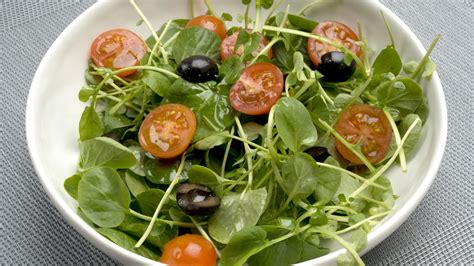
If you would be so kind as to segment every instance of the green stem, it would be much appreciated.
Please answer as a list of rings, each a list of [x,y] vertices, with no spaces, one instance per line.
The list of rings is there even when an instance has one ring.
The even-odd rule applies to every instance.
[[[335,166],[330,164],[322,163],[317,162],[317,163],[319,166],[335,170],[339,171],[352,177],[360,181],[365,182],[367,179],[357,174],[340,167]],[[387,191],[388,187],[375,183],[371,185],[373,186]]]
[[[123,89],[121,91],[117,91],[109,93],[102,91],[101,90],[102,94],[98,95],[97,98],[103,98],[109,96],[113,96],[121,94],[126,95],[127,93],[138,89],[135,87],[131,87],[133,88]]]
[[[183,153],[181,157],[181,161],[176,173],[174,180],[171,183],[165,192],[164,196],[162,198],[159,203],[145,232],[136,244],[134,248],[139,248],[144,242],[150,233],[157,218],[162,208],[168,199],[171,193],[175,186],[179,183],[181,174],[183,170],[184,166],[185,158],[185,154]]]
[[[259,181],[255,186],[255,188],[259,188],[270,176],[270,175],[274,172],[270,171],[269,172],[268,171],[266,175],[265,173],[265,176],[259,180]]]
[[[376,171],[375,167],[369,162],[365,156],[355,149],[354,149],[353,145],[346,141],[341,135],[322,119],[319,119],[319,121],[325,128],[328,131],[338,140],[348,149],[355,155],[356,155],[358,159],[362,161],[367,168],[373,173]]]
[[[232,140],[234,139],[230,138],[226,146],[225,152],[224,154],[223,161],[221,167],[221,177],[224,177],[225,173],[226,166],[228,157],[230,150],[232,142]],[[230,135],[234,135],[234,127],[232,127],[230,133]]]
[[[315,230],[321,233],[329,236],[341,244],[352,256],[356,261],[358,265],[365,265],[364,263],[356,251],[349,242],[346,241],[335,233],[325,229],[321,227],[319,227]]]
[[[196,227],[197,229],[204,238],[212,245],[215,250],[215,251],[219,258],[221,257],[221,255],[219,249],[217,248],[212,240],[207,233],[203,228],[192,216],[188,216],[192,222]]]
[[[347,223],[348,222],[348,218],[346,215],[346,217],[334,215],[327,215],[328,218],[335,221]]]
[[[204,2],[209,11],[212,16],[217,17],[218,17],[217,14],[210,3],[209,0],[204,0]]]
[[[243,196],[249,187],[250,188],[252,184],[253,180],[253,162],[251,150],[249,146],[250,145],[245,142],[243,142],[245,151],[246,154],[245,154],[247,162],[247,166],[249,171],[248,178],[248,182],[247,186],[242,194]],[[238,117],[236,115],[235,120],[239,134],[242,139],[248,140],[244,130],[242,126]]]
[[[388,33],[391,43],[392,46],[395,50],[395,42],[393,36],[392,31],[389,24],[388,23],[384,14],[383,11],[380,11],[382,17],[384,21],[384,23],[387,29]]]
[[[194,0],[189,0],[190,9],[191,13],[191,18],[194,18],[195,17],[194,4]]]
[[[316,81],[315,79],[311,79],[306,81],[305,81],[301,87],[295,94],[293,97],[297,99],[303,95]]]
[[[359,66],[363,66],[363,64],[359,57],[355,54],[349,49],[345,47],[345,46],[333,41],[314,34],[296,30],[284,28],[265,25],[262,30],[266,30],[276,32],[280,32],[292,34],[317,40],[321,42],[326,43],[337,48],[345,53],[350,55],[353,59]],[[367,78],[367,73],[363,72],[365,78],[366,76]]]
[[[420,62],[418,66],[411,76],[412,79],[418,79],[421,74],[427,63],[430,58],[430,55],[433,51],[436,45],[440,39],[441,37],[440,33],[439,35],[437,35],[432,43],[429,48],[428,51]]]
[[[244,29],[248,29],[248,17],[250,8],[250,4],[248,4],[245,9],[244,16]]]
[[[276,10],[285,0],[280,0],[275,4],[274,4],[270,10],[269,15],[268,13],[266,20],[265,18],[265,23],[269,22],[268,21],[273,15]]]
[[[380,168],[378,172],[374,174],[371,178],[366,180],[359,188],[352,193],[348,196],[353,198],[356,196],[364,190],[370,185],[374,183],[393,163],[396,159],[406,140],[416,125],[418,123],[422,121],[420,119],[416,119],[411,125],[408,129],[401,142],[397,149],[388,162]]]
[[[99,96],[96,98],[104,98],[104,97],[113,101],[117,102],[117,103],[122,101],[122,99],[112,96],[106,94],[105,92],[99,91]],[[125,103],[125,106],[129,107],[129,108],[138,112],[140,112],[140,108],[139,108],[135,105],[131,103]]]
[[[164,63],[167,64],[168,64],[168,60],[166,52],[161,43],[163,37],[167,32],[171,23],[171,20],[167,22],[163,31],[156,42],[151,52],[150,56],[148,60],[147,65],[150,65],[157,48],[159,47],[162,55],[163,55]]]
[[[318,88],[323,98],[333,106],[334,106],[334,101],[328,96],[326,92],[323,88],[319,82],[318,83]]]
[[[385,212],[371,216],[351,226],[341,230],[337,231],[336,230],[336,234],[342,234],[353,230],[356,229],[361,226],[367,222],[387,215],[390,214],[391,211],[386,211],[388,212]]]
[[[109,74],[114,75],[115,75],[131,70],[149,70],[159,72],[167,75],[174,78],[179,79],[180,77],[176,74],[168,70],[162,68],[151,66],[130,66],[132,67],[128,67],[113,71]],[[109,71],[108,69],[104,69],[105,71]]]
[[[373,199],[374,198],[367,197],[363,195],[359,194],[358,197],[369,202],[377,204],[387,209],[390,209],[390,206],[384,202]]]
[[[254,22],[254,26],[253,33],[259,32],[259,27],[261,12],[261,7],[257,2],[256,7],[256,17]]]
[[[151,32],[153,37],[154,37],[157,42],[159,42],[159,38],[156,33],[156,32],[153,28],[151,24],[148,20],[144,14],[135,2],[135,0],[129,0],[130,4],[131,4],[142,19],[147,26]]]
[[[397,146],[400,146],[401,141],[401,137],[397,126],[393,118],[389,112],[384,108],[383,111],[389,122],[392,128]],[[406,172],[407,170],[407,166],[405,153],[403,147],[402,147],[399,154],[400,163],[402,172]]]
[[[325,212],[326,210],[333,211],[333,212],[332,212],[330,213],[334,213],[334,211],[335,211],[339,210],[344,211],[347,213],[352,213],[354,214],[359,213],[351,208],[342,206],[325,206],[324,208]]]
[[[178,226],[188,228],[194,228],[196,227],[195,224],[182,222],[176,221],[168,220],[157,218],[156,217],[156,222],[167,224],[173,226]],[[133,211],[135,210],[130,209],[130,214],[142,220],[149,221],[153,220],[152,219],[152,217],[144,215],[140,213]],[[202,223],[199,225],[204,225],[208,223]]]
[[[269,152],[270,151],[266,148],[264,148],[264,147],[246,139],[233,135],[229,134],[227,134],[223,135],[232,139],[238,140],[248,145],[261,150],[265,152]]]
[[[313,2],[308,4],[301,9],[298,13],[298,16],[303,16],[305,12],[314,6],[321,3],[322,2],[324,1],[321,0],[317,0]]]
[[[267,54],[267,52],[271,49],[274,44],[281,40],[281,38],[277,38],[279,37],[272,39],[272,41],[265,46],[254,58],[250,63],[249,65],[250,65],[254,64],[261,55]]]

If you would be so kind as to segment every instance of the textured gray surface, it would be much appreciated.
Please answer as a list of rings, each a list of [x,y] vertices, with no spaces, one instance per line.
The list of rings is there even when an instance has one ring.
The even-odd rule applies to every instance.
[[[24,118],[27,95],[33,75],[42,57],[55,39],[72,20],[91,5],[95,1],[66,1],[0,0],[0,60],[1,66],[0,87],[1,142],[0,174],[0,264],[114,264],[113,260],[95,248],[67,224],[51,204],[37,179],[29,158],[24,129]],[[392,264],[474,264],[473,235],[473,183],[474,159],[472,153],[474,146],[471,135],[473,131],[473,86],[472,78],[474,71],[474,5],[472,0],[381,0],[406,22],[424,44],[429,44],[436,33],[443,32],[443,38],[432,56],[439,66],[439,74],[443,83],[448,106],[449,124],[448,143],[443,163],[433,185],[419,207],[399,229],[363,258],[369,265]]]

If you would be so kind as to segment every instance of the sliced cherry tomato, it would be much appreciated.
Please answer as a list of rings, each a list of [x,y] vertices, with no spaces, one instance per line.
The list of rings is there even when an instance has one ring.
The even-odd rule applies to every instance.
[[[221,48],[220,55],[222,60],[225,60],[230,57],[234,55],[235,45],[237,41],[240,31],[237,31],[223,40],[221,44]],[[259,46],[252,54],[253,56],[257,56],[265,47],[269,43],[268,39],[259,33],[258,33],[261,37],[260,44],[259,42]],[[240,56],[244,53],[244,48],[242,44],[235,52],[236,55]],[[271,59],[273,54],[272,55],[272,50],[271,48],[268,52],[267,56]]]
[[[335,128],[338,133],[347,141],[352,144],[360,144],[362,152],[373,165],[381,161],[385,156],[389,148],[392,136],[392,129],[390,123],[382,110],[378,108],[365,104],[357,104],[349,107],[342,112]],[[339,153],[346,159],[352,163],[358,165],[362,164],[361,160],[340,142],[336,140],[336,147]]]
[[[160,262],[164,263],[171,266],[187,266],[191,265],[196,266],[211,266],[216,265],[217,255],[211,243],[203,237],[199,235],[190,234],[186,234],[169,241],[165,246]]]
[[[271,63],[261,62],[252,65],[246,68],[236,83],[231,87],[229,96],[230,102],[233,108],[242,113],[250,115],[257,115],[268,114],[273,105],[278,101],[283,91],[284,81],[283,75],[279,68],[272,64]]]
[[[190,20],[189,21],[186,25],[186,28],[194,27],[195,26],[205,28],[214,32],[218,35],[221,39],[222,40],[226,38],[226,28],[224,22],[218,18],[214,16],[208,15],[203,15],[194,18]]]
[[[143,40],[137,34],[125,29],[114,29],[103,33],[96,37],[91,46],[90,51],[91,57],[95,64],[100,67],[104,67],[116,70],[132,66],[139,65],[140,61],[147,51],[147,47]],[[135,73],[136,69],[130,71],[122,72],[117,76],[125,77]]]
[[[319,24],[315,28],[312,33],[328,39],[334,41],[343,45],[350,50],[360,57],[361,55],[361,48],[355,43],[360,40],[357,35],[352,29],[345,25],[341,23],[333,21],[326,21]],[[311,60],[315,66],[319,65],[321,61],[321,57],[325,54],[329,52],[335,51],[339,51],[339,49],[331,45],[317,41],[317,40],[310,38],[308,40],[307,50]]]
[[[146,116],[140,128],[138,135],[139,142],[143,149],[156,157],[165,159],[174,158],[183,153],[192,142],[196,129],[196,117],[192,110],[183,105],[177,104],[166,104],[156,108]]]

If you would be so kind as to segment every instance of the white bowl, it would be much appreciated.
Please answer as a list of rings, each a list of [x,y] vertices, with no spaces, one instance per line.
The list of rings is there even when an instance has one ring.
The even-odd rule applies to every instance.
[[[89,47],[95,36],[104,31],[118,27],[131,29],[146,38],[149,34],[145,26],[136,27],[139,17],[127,1],[115,0],[100,0],[69,25],[53,44],[41,62],[32,83],[28,99],[26,114],[26,130],[30,154],[40,180],[52,202],[65,218],[76,230],[97,247],[116,260],[126,264],[149,264],[156,263],[122,248],[109,241],[91,228],[76,214],[77,203],[65,192],[63,185],[64,179],[75,172],[78,159],[78,124],[84,105],[77,99],[78,91],[85,82],[83,75],[87,65]],[[374,247],[400,226],[418,205],[432,183],[440,164],[445,146],[447,131],[447,115],[445,99],[438,75],[435,72],[431,79],[422,83],[429,102],[430,114],[424,129],[424,135],[409,163],[408,173],[403,173],[395,166],[387,174],[392,182],[395,194],[399,195],[393,213],[387,217],[369,234],[367,247],[363,254]],[[376,0],[334,1],[311,10],[306,14],[316,20],[339,20],[355,28],[358,21],[367,35],[369,46],[378,52],[389,43],[387,32],[380,15],[380,9],[384,12],[392,28],[397,47],[404,61],[420,59],[426,52],[421,43],[408,27],[394,14]],[[156,29],[169,19],[190,17],[187,1],[155,0],[137,1]],[[239,0],[213,0],[215,8],[221,12],[236,13],[244,13]],[[345,250],[334,244],[333,252],[325,256],[303,263],[307,265],[324,264],[335,264],[336,257]],[[289,2],[293,11],[299,10],[307,1],[293,0]],[[198,5],[195,13],[200,14],[205,11],[205,6]]]

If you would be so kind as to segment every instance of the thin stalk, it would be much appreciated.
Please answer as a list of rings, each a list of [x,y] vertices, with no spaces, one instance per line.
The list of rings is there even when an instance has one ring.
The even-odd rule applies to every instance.
[[[327,235],[331,237],[342,245],[352,256],[356,261],[358,265],[365,265],[364,263],[358,254],[353,247],[352,244],[346,241],[335,233],[320,227],[319,227],[315,230],[323,234]]]
[[[345,211],[347,213],[351,213],[355,214],[359,212],[357,212],[351,208],[342,206],[326,206],[323,208],[326,212],[327,210],[332,211],[336,211],[338,210]],[[333,213],[335,212],[331,212]]]
[[[253,161],[252,157],[251,150],[248,144],[244,142],[245,156],[246,156],[247,166],[249,171],[248,178],[248,184],[244,191],[242,194],[241,199],[247,190],[247,189],[251,187],[253,180],[253,169],[252,171],[253,165]],[[247,140],[247,137],[238,117],[235,117],[235,121],[237,126],[239,135],[244,139]]]
[[[333,106],[334,106],[334,101],[328,96],[326,92],[323,88],[319,82],[318,83],[318,88],[323,98]]]
[[[346,141],[339,133],[323,120],[319,118],[319,121],[325,128],[328,131],[338,140],[355,155],[356,155],[358,159],[362,161],[367,168],[373,173],[376,171],[375,167],[369,162],[365,156],[355,149],[354,150],[353,145]]]
[[[367,222],[387,215],[390,214],[391,211],[386,211],[388,212],[385,212],[371,216],[351,226],[341,230],[337,231],[336,230],[336,234],[342,234],[350,231],[356,229],[361,226]]]
[[[399,153],[409,135],[416,125],[418,123],[422,121],[420,119],[416,119],[411,125],[402,139],[400,145],[387,163],[380,168],[371,178],[366,180],[359,188],[352,193],[348,196],[353,198],[356,196],[364,190],[370,185],[372,184],[391,166],[398,156]]]
[[[104,98],[104,97],[113,101],[117,102],[117,103],[122,101],[122,99],[112,96],[106,94],[105,92],[99,91],[99,96],[96,98]],[[128,102],[124,104],[126,105],[125,106],[129,107],[129,108],[138,112],[140,112],[140,108],[133,104]]]
[[[209,1],[210,0],[204,0],[204,2],[209,11],[212,16],[218,17],[217,13],[215,11]]]
[[[212,245],[215,250],[215,251],[219,258],[221,257],[221,255],[219,249],[217,248],[212,240],[207,233],[199,223],[191,216],[189,216],[190,219],[196,227],[197,229],[204,238]]]
[[[256,7],[256,17],[254,23],[253,33],[258,32],[259,32],[259,27],[261,12],[261,7],[257,2]]]
[[[418,66],[411,76],[412,79],[418,79],[419,76],[426,65],[426,64],[430,58],[430,56],[439,40],[440,40],[441,36],[439,33],[435,38],[427,52],[420,62]]]
[[[379,205],[386,208],[386,209],[390,209],[390,206],[385,203],[386,202],[379,201],[369,197],[367,197],[363,195],[359,194],[358,197],[369,202],[371,202]]]
[[[171,183],[165,192],[165,193],[159,203],[145,232],[136,244],[134,248],[139,248],[144,242],[150,233],[157,218],[162,208],[168,199],[171,193],[175,186],[179,183],[181,174],[183,170],[184,166],[185,158],[185,154],[183,153],[181,157],[181,161],[176,173],[175,178]]]
[[[393,118],[389,112],[384,108],[383,111],[389,121],[390,124],[392,128],[397,146],[400,146],[401,141],[401,137],[397,126]],[[400,163],[402,172],[406,172],[407,170],[407,165],[405,153],[403,147],[402,147],[399,154]]]
[[[265,23],[269,22],[268,21],[273,15],[276,10],[285,0],[280,0],[275,4],[274,4],[270,10],[269,15],[268,13],[266,20],[265,18]]]
[[[223,161],[221,167],[221,177],[224,177],[225,173],[225,169],[226,167],[227,161],[231,146],[232,142],[232,140],[234,139],[230,138],[226,146],[225,152],[224,154]],[[230,135],[234,135],[234,127],[232,127],[230,133]]]
[[[383,11],[380,11],[382,17],[384,21],[384,23],[387,29],[388,33],[391,43],[392,47],[395,48],[395,42],[393,36],[392,31],[384,14]]]
[[[306,81],[305,81],[303,85],[296,93],[293,97],[297,99],[303,95],[316,81],[315,79],[311,79]]]
[[[319,166],[335,170],[339,171],[348,175],[360,181],[365,182],[367,179],[357,174],[342,168],[329,164],[317,162],[317,163]],[[373,186],[387,191],[388,187],[375,183],[371,185]]]
[[[233,139],[238,140],[248,145],[261,150],[265,152],[266,152],[270,151],[266,148],[264,148],[264,147],[246,139],[233,135],[228,135],[226,134],[225,136],[230,138]]]
[[[339,216],[335,215],[327,215],[328,218],[335,221],[347,223],[348,221],[348,217]]]
[[[157,48],[160,48],[160,51],[163,56],[164,62],[166,64],[168,64],[168,60],[166,52],[161,43],[163,37],[167,32],[171,23],[171,20],[167,22],[163,31],[160,35],[158,40],[156,42],[151,52],[150,56],[148,60],[147,65],[150,65]]]
[[[157,42],[159,42],[159,38],[156,33],[156,32],[153,28],[153,27],[146,17],[142,11],[135,2],[135,0],[129,0],[130,4],[131,4],[142,19],[145,24],[146,24],[150,31],[151,31],[152,35]]]
[[[266,175],[265,173],[265,176],[259,180],[259,182],[254,186],[257,188],[261,186],[267,179],[268,181],[268,179],[273,172],[271,171],[269,171],[269,173],[268,171]]]
[[[162,68],[151,66],[130,66],[132,67],[128,67],[113,71],[109,74],[114,75],[115,75],[131,70],[149,70],[159,72],[167,75],[174,78],[179,79],[180,77],[176,74],[168,70]],[[105,71],[110,71],[107,69],[105,69]]]
[[[133,88],[123,89],[121,91],[117,91],[109,93],[102,91],[101,92],[105,94],[101,94],[96,97],[98,98],[103,98],[107,96],[111,96],[120,95],[118,94],[126,95],[127,92],[133,91],[137,89],[136,87],[131,87]]]
[[[244,29],[248,29],[248,17],[250,8],[250,4],[248,4],[245,9],[244,16]]]
[[[189,2],[190,8],[189,6],[191,13],[191,18],[194,18],[195,17],[194,4],[194,0],[189,0]]]
[[[249,65],[251,65],[255,63],[260,56],[265,54],[271,49],[274,44],[281,40],[281,38],[277,38],[279,37],[272,39],[272,41],[267,44],[254,58],[250,63]]]
[[[300,16],[304,15],[305,12],[314,6],[321,3],[322,2],[324,1],[321,0],[317,0],[313,2],[308,4],[301,9],[298,13],[298,16]]]
[[[176,221],[168,220],[157,218],[156,217],[156,222],[167,224],[173,226],[177,226],[189,228],[194,228],[196,227],[195,224],[182,222]],[[152,217],[144,215],[135,211],[130,209],[130,214],[142,220],[149,221],[153,220],[152,219]],[[208,223],[200,223],[200,225],[205,225]]]

